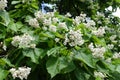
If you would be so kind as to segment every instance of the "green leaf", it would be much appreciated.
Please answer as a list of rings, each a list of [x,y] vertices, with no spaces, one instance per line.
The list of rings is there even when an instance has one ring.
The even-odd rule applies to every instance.
[[[119,73],[115,71],[116,72],[110,72],[111,77],[110,75],[109,77],[109,80],[120,80],[120,73]]]
[[[42,50],[44,49],[34,48],[36,49],[33,49],[29,50],[31,49],[25,50],[23,51],[23,55],[30,58],[32,62],[36,63],[37,65],[39,62],[40,57],[41,59],[46,55],[44,51]]]
[[[102,77],[97,76],[95,80],[104,80],[100,78]]]
[[[118,65],[116,69],[116,71],[120,73],[120,65]]]
[[[77,54],[73,57],[76,59],[81,61],[87,65],[92,68],[95,68],[95,62],[94,62],[91,54],[87,54],[82,52],[83,51],[77,50],[78,51],[74,50],[73,49],[74,54]]]
[[[1,60],[0,58],[0,65],[2,61],[2,65],[3,63],[5,65],[6,64],[11,67],[14,67],[14,65],[10,63],[12,62],[8,61],[10,60],[6,58],[2,58]]]
[[[70,72],[74,70],[75,68],[74,64],[70,62],[67,61],[65,57],[57,57],[59,58],[55,57],[51,57],[51,59],[50,57],[46,64],[47,70],[49,74],[50,72],[51,78],[52,78],[57,75],[57,74]]]
[[[8,24],[8,29],[12,30],[13,31],[17,32],[18,28],[17,30],[16,24],[12,21]]]
[[[52,55],[56,55],[54,54],[59,53],[61,47],[55,47],[47,51],[47,55],[49,56]]]
[[[0,35],[0,39],[3,38],[5,38],[6,33],[5,35],[5,33],[1,34]]]
[[[95,36],[92,36],[93,39],[95,43],[101,45],[102,46],[106,46],[106,42],[105,42],[104,38],[100,39]]]
[[[0,15],[4,21],[4,24],[7,26],[9,24],[10,20],[9,14],[5,11],[1,12],[0,11]]]
[[[75,77],[76,75],[77,80],[89,80],[90,76],[89,74],[85,73],[85,71],[80,68],[78,68],[74,71]]]
[[[37,48],[34,49],[35,54],[37,57],[42,59],[46,54],[46,53],[43,49]]]
[[[55,32],[55,36],[59,38],[64,38],[63,35],[62,35],[57,32]]]
[[[4,70],[0,68],[0,80],[5,80],[9,72],[6,70]]]
[[[120,64],[120,59],[118,58],[119,59],[115,59],[111,62],[114,64]]]
[[[40,35],[40,37],[43,37],[54,38],[55,36],[49,32],[43,32],[45,33],[41,32]]]
[[[22,1],[12,1],[11,5],[12,4],[17,4],[21,2]]]
[[[60,73],[58,66],[60,65],[59,62],[58,58],[50,58],[47,62],[46,66],[47,68],[48,74],[49,72],[52,78],[57,74]]]
[[[63,63],[67,65],[65,68],[61,70],[61,73],[68,73],[74,70],[76,67],[73,62],[74,61],[67,62],[66,60],[66,63]]]
[[[120,0],[116,0],[117,3],[120,3]]]

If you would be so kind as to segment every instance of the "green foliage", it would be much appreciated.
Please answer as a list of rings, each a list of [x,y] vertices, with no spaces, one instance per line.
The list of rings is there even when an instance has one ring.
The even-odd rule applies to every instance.
[[[14,70],[12,73],[11,69],[19,70],[21,68],[30,68],[30,74],[27,75],[27,80],[107,80],[120,80],[119,73],[120,75],[120,49],[119,51],[120,45],[120,19],[110,14],[112,13],[108,11],[104,8],[111,6],[115,9],[119,6],[119,0],[112,0],[106,1],[108,0],[65,0],[67,1],[62,0],[58,1],[59,0],[50,0],[51,2],[49,3],[56,3],[58,7],[59,12],[43,13],[39,9],[39,0],[8,0],[8,7],[4,10],[0,10],[0,80],[19,80],[19,76],[22,72],[16,75]],[[71,17],[67,15],[60,15],[65,14],[69,11],[72,15]]]

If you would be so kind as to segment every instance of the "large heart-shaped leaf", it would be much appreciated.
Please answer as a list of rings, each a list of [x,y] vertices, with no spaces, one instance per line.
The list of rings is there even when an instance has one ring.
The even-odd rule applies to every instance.
[[[50,57],[52,58],[48,58],[50,59],[48,60],[46,65],[48,73],[50,73],[50,74],[52,78],[58,74],[63,73],[67,73],[73,71],[75,69],[75,65],[73,63],[66,60],[65,57],[57,57],[59,58],[55,57]]]
[[[79,60],[87,65],[92,68],[96,67],[95,66],[95,62],[94,62],[91,54],[88,54],[81,51],[83,50],[76,50],[78,51],[74,50],[73,49],[74,54],[77,54],[73,57],[78,60]]]
[[[31,50],[30,49],[26,50],[23,51],[23,55],[30,58],[32,62],[36,63],[37,65],[39,62],[40,57],[41,59],[46,55],[44,51],[42,50],[44,49],[36,48]]]

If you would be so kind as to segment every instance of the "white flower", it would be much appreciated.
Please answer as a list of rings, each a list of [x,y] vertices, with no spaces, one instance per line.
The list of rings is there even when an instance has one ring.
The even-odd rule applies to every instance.
[[[104,59],[104,54],[106,50],[104,47],[103,47],[98,46],[95,48],[92,42],[88,47],[92,52],[92,55],[96,58],[100,58]]]
[[[84,19],[79,16],[76,16],[74,20],[73,18],[75,24],[78,25],[81,23],[81,20]]]
[[[9,70],[11,73],[13,78],[15,79],[16,78],[20,78],[21,80],[26,79],[27,79],[28,75],[30,74],[31,68],[27,67],[19,67],[18,69],[12,68]]]
[[[95,77],[99,77],[103,79],[107,76],[104,74],[105,73],[95,71],[94,74]]]
[[[90,43],[88,47],[89,49],[93,50],[94,48],[94,47],[93,43]]]
[[[111,58],[109,58],[105,60],[106,62],[111,63]]]
[[[59,22],[58,18],[52,18],[53,23],[55,23]]]
[[[65,38],[64,45],[67,45],[67,43],[71,46],[78,46],[76,45],[80,46],[84,44],[84,40],[83,40],[81,32],[79,30],[75,31],[74,30],[70,30],[68,33],[68,34],[65,35]]]
[[[77,25],[78,25],[82,22],[85,22],[86,16],[86,14],[80,14],[80,16],[76,16],[74,20],[73,18],[74,23]]]
[[[5,44],[4,44],[2,48],[6,51],[7,47]]]
[[[120,52],[118,53],[114,53],[113,58],[115,59],[120,58]]]
[[[28,34],[26,33],[21,36],[17,36],[13,37],[13,41],[11,42],[13,46],[21,48],[29,47],[28,48],[30,47],[31,49],[33,46],[31,48],[32,43],[31,45],[32,41],[35,41],[33,40],[35,39]],[[35,43],[34,46],[35,48]]]
[[[81,13],[80,15],[81,17],[86,18],[86,14],[85,13]]]
[[[105,17],[104,13],[97,12],[97,16],[101,17]]]
[[[0,10],[4,10],[5,8],[6,6],[7,8],[7,0],[0,0]]]
[[[39,24],[36,18],[31,19],[29,21],[29,25],[34,26],[32,27],[38,28],[39,26]]]
[[[104,36],[105,32],[105,28],[104,27],[100,27],[100,28],[97,29],[99,30],[92,30],[92,33],[97,36],[99,37]]]
[[[50,26],[52,23],[51,18],[47,19],[46,18],[43,22],[43,25],[48,26]]]
[[[37,19],[42,21],[46,18],[45,17],[44,15],[46,14],[41,13],[43,12],[39,11],[34,14]]]
[[[19,43],[19,47],[29,47],[29,46],[32,40],[33,42],[34,38],[30,36],[30,35],[26,33],[26,35],[25,33],[22,37],[21,35],[21,39]]]
[[[61,22],[58,24],[58,28],[63,29],[67,31],[68,31],[67,24],[66,26],[65,22]]]
[[[59,38],[55,38],[55,42],[59,42],[60,39]]]
[[[49,12],[45,14],[46,19],[47,18],[51,18],[54,17],[54,12]]]
[[[95,48],[91,51],[93,52],[92,55],[96,58],[104,58],[104,54],[106,50],[104,49],[106,48],[102,47],[100,48]]]
[[[68,12],[65,16],[67,17],[71,17],[72,15]]]
[[[14,38],[13,36],[13,41],[10,43],[14,46],[17,47],[20,41],[20,36],[15,36]]]
[[[68,34],[65,34],[65,39],[63,44],[66,45],[67,45],[68,41],[69,43],[70,41],[68,38]]]
[[[15,68],[11,68],[10,71],[12,74],[17,70]]]
[[[44,27],[41,28],[46,31],[48,29],[45,25]]]
[[[110,40],[113,41],[116,39],[117,35],[112,35],[111,37],[110,35]]]
[[[49,26],[49,31],[54,32],[56,32],[56,26],[52,25]]]
[[[113,49],[114,47],[114,45],[113,44],[109,44],[107,45],[109,49]]]
[[[88,18],[86,18],[86,23],[85,24],[87,28],[90,28],[96,25],[96,23],[92,20]]]
[[[36,44],[31,44],[27,47],[34,48],[36,47]]]

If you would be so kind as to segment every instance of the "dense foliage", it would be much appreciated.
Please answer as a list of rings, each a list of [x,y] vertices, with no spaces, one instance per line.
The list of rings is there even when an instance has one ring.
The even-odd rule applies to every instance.
[[[110,1],[104,0],[66,0],[66,3],[62,0],[58,1],[52,1],[58,5],[58,12],[53,12],[43,13],[39,10],[39,6],[42,1],[34,0],[10,0],[8,1],[4,0],[0,0],[0,80],[25,80],[23,79],[32,80],[119,80],[120,78],[120,39],[120,20],[118,17],[114,17],[109,10],[105,8],[111,5],[114,10],[119,4],[119,0],[108,0]],[[68,3],[73,6],[68,6],[67,3]],[[59,12],[65,14],[63,15],[59,14]]]

